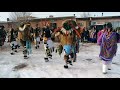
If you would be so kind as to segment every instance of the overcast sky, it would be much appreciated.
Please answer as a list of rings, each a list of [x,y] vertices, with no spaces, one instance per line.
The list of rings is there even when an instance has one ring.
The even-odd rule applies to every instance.
[[[73,16],[74,14],[78,17],[80,17],[80,16],[82,12],[32,12],[32,16],[38,17],[41,18],[45,18],[50,16],[48,15],[53,15],[54,17],[65,16]],[[0,12],[0,21],[6,21],[7,19],[8,17],[9,19],[9,12]],[[103,12],[103,16],[120,16],[120,12]],[[93,17],[94,15],[97,16],[102,16],[102,12],[90,12],[90,13]]]

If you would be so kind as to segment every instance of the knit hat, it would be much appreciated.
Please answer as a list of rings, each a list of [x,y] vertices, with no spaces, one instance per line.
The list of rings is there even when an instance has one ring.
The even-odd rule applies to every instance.
[[[108,23],[107,24],[107,28],[112,28],[112,24],[110,22]]]
[[[106,28],[107,24],[104,24],[104,28]]]

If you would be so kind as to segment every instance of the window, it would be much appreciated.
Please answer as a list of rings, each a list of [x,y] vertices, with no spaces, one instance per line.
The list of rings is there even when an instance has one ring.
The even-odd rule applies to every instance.
[[[118,21],[118,27],[120,27],[120,21]]]
[[[51,22],[55,22],[55,20],[51,20]]]
[[[79,26],[84,26],[84,23],[78,23]]]
[[[120,21],[113,21],[112,23],[111,21],[113,28],[113,29],[117,29],[115,28],[120,27]],[[109,22],[104,22],[107,24]]]
[[[95,25],[97,23],[95,22],[91,22],[91,25]]]

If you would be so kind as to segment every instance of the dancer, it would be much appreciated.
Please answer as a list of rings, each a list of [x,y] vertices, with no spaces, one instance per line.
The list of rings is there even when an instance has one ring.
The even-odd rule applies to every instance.
[[[105,33],[100,36],[99,39],[98,43],[100,46],[100,55],[99,56],[102,60],[103,62],[102,71],[105,75],[107,72],[107,70],[111,70],[111,66],[113,58],[116,54],[117,50],[117,39],[116,32],[111,31],[113,30],[112,25],[113,24],[109,23],[107,25],[107,29]]]
[[[63,52],[61,51],[64,51],[64,57],[65,63],[64,68],[68,68],[68,64],[73,65],[73,64],[71,63],[76,61],[76,56],[77,58],[76,53],[79,51],[75,50],[80,48],[75,48],[80,46],[77,46],[79,42],[79,38],[81,37],[81,33],[82,33],[80,30],[80,26],[79,28],[74,20],[66,20],[65,22],[64,20],[62,27],[57,29],[56,31],[55,29],[54,35],[55,33],[55,37],[59,37],[60,41],[60,45],[57,47],[61,48],[59,49],[60,52],[59,54]],[[60,49],[64,49],[62,50],[60,50]]]
[[[34,37],[35,47],[36,49],[39,48],[40,42],[40,27],[39,29],[38,24],[36,24],[36,27],[34,31]]]
[[[18,46],[16,39],[17,38],[16,35],[15,31],[12,26],[11,24],[9,30],[9,34],[8,38],[9,40],[8,41],[10,42],[11,50],[11,55],[12,55],[16,54],[14,53],[17,52],[17,44]]]
[[[49,60],[48,58],[52,59],[52,53],[54,50],[54,45],[52,40],[51,39],[51,31],[49,27],[50,26],[44,26],[43,31],[43,35],[42,33],[44,46],[45,52],[45,58],[44,58],[47,63]]]
[[[24,59],[28,59],[30,57],[28,55],[32,53],[31,43],[33,42],[33,38],[31,32],[32,28],[30,23],[28,22],[24,22],[26,23],[22,23],[19,28],[19,32],[18,36],[21,43],[24,48],[23,52],[24,56]]]

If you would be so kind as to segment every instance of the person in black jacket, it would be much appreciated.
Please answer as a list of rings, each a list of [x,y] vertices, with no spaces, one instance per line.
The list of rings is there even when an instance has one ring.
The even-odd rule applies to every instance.
[[[49,38],[51,38],[51,31],[47,25],[43,30],[44,34],[44,37]]]
[[[0,46],[3,46],[6,38],[6,31],[4,30],[4,26],[0,26]]]
[[[34,30],[34,34],[35,46],[36,49],[39,48],[40,40],[40,27],[39,29],[38,24],[36,24],[36,28]]]
[[[52,59],[52,53],[54,50],[53,41],[52,43],[51,36],[52,32],[50,28],[48,26],[44,26],[42,36],[43,36],[43,40],[45,52],[45,58],[44,58],[46,62],[50,61],[47,59],[50,58]]]
[[[86,39],[88,43],[89,39],[89,32],[87,28],[84,32],[85,41]]]
[[[16,54],[13,52],[17,52],[17,44],[16,37],[16,33],[11,24],[9,31],[10,37],[9,36],[10,41],[9,39],[10,43],[11,49],[11,55],[12,55]]]
[[[88,29],[84,28],[84,30],[82,34],[82,42],[84,42],[84,40],[88,42],[89,38],[89,33]]]

